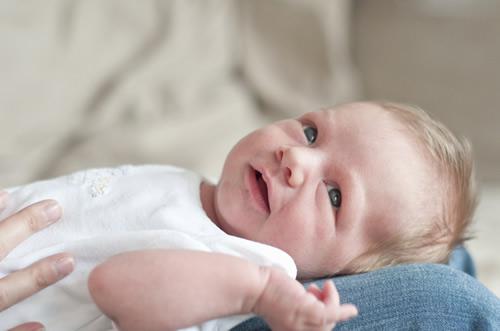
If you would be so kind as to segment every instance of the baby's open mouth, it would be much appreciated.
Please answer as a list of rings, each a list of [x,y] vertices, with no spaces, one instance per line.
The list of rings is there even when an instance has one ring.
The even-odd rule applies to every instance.
[[[260,171],[255,170],[255,176],[260,195],[266,207],[268,212],[270,212],[270,208],[268,194],[268,190],[267,185],[263,178],[262,173],[258,172]]]

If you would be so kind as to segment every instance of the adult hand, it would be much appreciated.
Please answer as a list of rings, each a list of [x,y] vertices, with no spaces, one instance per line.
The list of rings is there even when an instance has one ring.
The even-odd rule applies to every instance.
[[[68,253],[60,253],[43,259],[36,262],[30,266],[12,273],[0,279],[0,312],[14,305],[20,301],[34,294],[44,288],[60,280],[73,271],[74,265],[74,260]],[[61,207],[53,200],[43,200],[27,207],[3,219],[0,219],[0,260],[6,257],[14,248],[31,235],[41,230],[59,220],[62,214]],[[43,326],[37,322],[29,322],[18,326],[10,331],[28,331],[43,330]],[[8,194],[5,192],[0,192],[0,212],[4,209],[8,200]]]

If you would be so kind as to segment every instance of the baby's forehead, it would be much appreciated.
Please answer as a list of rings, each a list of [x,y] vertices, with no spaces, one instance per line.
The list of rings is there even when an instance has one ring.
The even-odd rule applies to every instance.
[[[325,107],[315,110],[303,113],[300,117],[313,117],[317,115],[323,115],[324,120],[342,120],[347,122],[352,121],[359,121],[363,119],[367,119],[374,120],[374,119],[385,120],[394,119],[389,113],[388,111],[381,106],[377,104],[369,102],[358,102],[354,103],[348,103],[329,107]]]
[[[339,139],[344,145],[332,144],[337,148],[331,152],[339,154],[339,149],[347,145],[343,159],[347,160],[346,165],[352,166],[361,177],[367,191],[366,200],[375,199],[374,209],[379,209],[382,204],[393,202],[395,208],[386,210],[386,213],[398,214],[398,212],[409,213],[417,212],[423,205],[417,206],[429,195],[428,190],[432,189],[435,193],[439,174],[436,170],[434,162],[425,148],[413,133],[392,113],[375,104],[367,103],[356,103],[320,110],[330,116],[325,116],[325,121],[332,121],[332,127],[336,132],[330,135],[333,139]]]
[[[386,111],[383,107],[376,103],[364,101],[363,102],[359,102],[345,103],[332,106],[322,107],[316,111],[333,113],[338,112],[357,112],[359,113],[374,112],[378,113]]]
[[[304,121],[316,125],[318,129],[318,136],[334,142],[327,144],[333,148],[332,153],[338,153],[340,148],[348,146],[348,149],[341,149],[357,160],[361,160],[374,167],[391,168],[388,164],[398,164],[402,167],[411,167],[409,163],[423,163],[427,167],[432,168],[434,163],[427,150],[416,136],[396,115],[377,104],[366,102],[359,102],[330,107],[306,113],[301,117]],[[378,163],[372,163],[371,159],[377,157]]]
[[[404,124],[392,113],[383,108],[379,105],[367,102],[360,102],[340,105],[338,106],[325,108],[303,114],[300,118],[305,121],[316,125],[324,131],[332,131],[336,134],[353,138],[360,135],[360,138],[369,137],[373,139],[387,141],[401,139],[408,139],[413,140],[414,136],[410,135]]]

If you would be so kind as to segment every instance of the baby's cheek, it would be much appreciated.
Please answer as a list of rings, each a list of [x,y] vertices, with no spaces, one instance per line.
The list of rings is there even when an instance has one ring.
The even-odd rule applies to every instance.
[[[278,240],[282,246],[286,246],[291,250],[298,251],[304,249],[312,244],[315,239],[314,236],[315,228],[313,224],[314,222],[314,216],[308,213],[304,213],[303,211],[297,211],[293,213],[283,213],[279,219],[280,225],[279,230],[276,235]]]

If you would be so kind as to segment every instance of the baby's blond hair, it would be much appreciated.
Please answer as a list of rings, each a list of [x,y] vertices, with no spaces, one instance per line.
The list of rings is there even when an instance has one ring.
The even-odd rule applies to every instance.
[[[454,247],[469,239],[468,228],[471,222],[477,202],[476,184],[471,146],[467,139],[457,137],[441,123],[431,117],[420,108],[413,106],[388,102],[372,102],[395,116],[424,149],[427,153],[440,179],[441,190],[435,193],[442,195],[438,200],[442,201],[438,212],[431,219],[425,220],[415,219],[412,226],[405,232],[386,241],[378,243],[366,253],[352,261],[345,270],[350,273],[364,272],[387,266],[404,263],[425,262],[446,263]],[[433,192],[429,198],[433,198]]]

